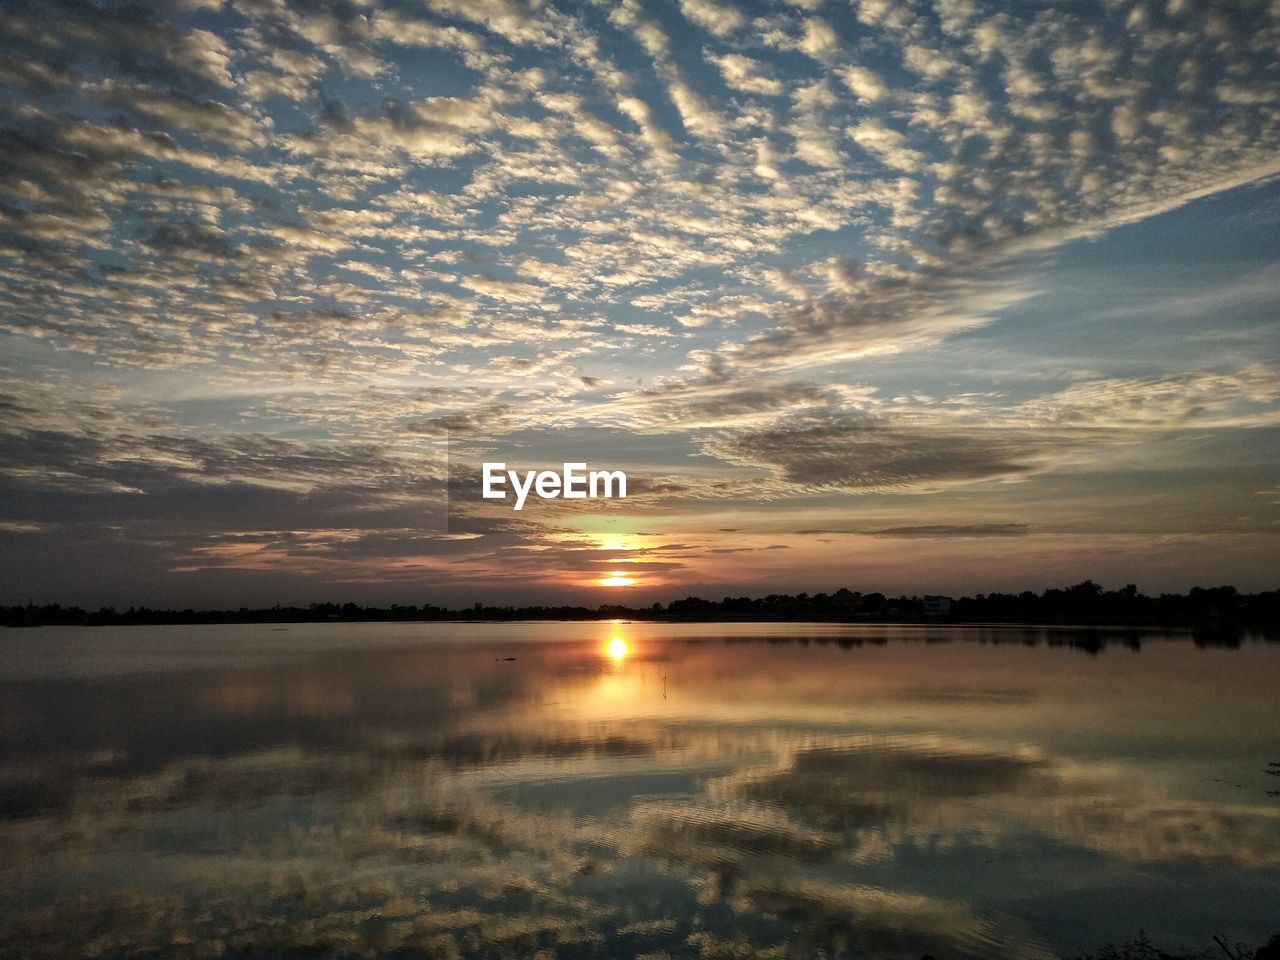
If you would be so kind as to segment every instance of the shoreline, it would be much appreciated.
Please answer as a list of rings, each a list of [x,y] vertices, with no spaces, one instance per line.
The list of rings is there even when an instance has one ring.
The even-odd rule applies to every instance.
[[[1072,618],[1036,620],[964,620],[952,618],[731,618],[721,617],[685,618],[617,616],[609,615],[575,616],[391,617],[367,616],[328,618],[298,617],[272,617],[255,610],[243,617],[231,610],[224,617],[215,612],[208,616],[184,617],[130,617],[123,614],[113,618],[62,619],[27,623],[2,623],[0,627],[19,630],[46,627],[194,626],[356,624],[400,623],[409,624],[462,624],[625,623],[677,625],[688,624],[720,624],[731,625],[776,624],[791,625],[980,628],[1004,628],[1155,632],[1171,630],[1189,634],[1239,632],[1280,637],[1280,632],[1268,631],[1263,624],[1234,620],[1169,621]]]

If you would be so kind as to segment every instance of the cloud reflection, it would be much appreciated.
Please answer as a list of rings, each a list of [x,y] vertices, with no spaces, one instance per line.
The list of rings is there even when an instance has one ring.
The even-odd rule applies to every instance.
[[[898,641],[858,648],[704,643],[708,636],[664,637],[639,624],[602,636],[593,624],[559,643],[523,645],[515,662],[500,661],[485,643],[310,653],[246,679],[243,665],[168,676],[158,706],[173,714],[165,742],[132,736],[158,707],[135,695],[139,678],[3,682],[0,846],[13,852],[0,867],[5,907],[0,939],[24,956],[148,954],[183,958],[306,951],[438,957],[667,953],[671,957],[923,954],[1040,958],[1054,946],[1020,914],[1020,894],[1002,890],[1003,875],[1030,876],[1049,894],[1071,888],[1087,863],[1097,915],[1134,908],[1132,880],[1153,868],[1212,878],[1220,889],[1267,890],[1280,866],[1280,811],[1261,794],[1212,797],[1188,786],[1200,776],[1192,725],[1162,731],[1184,753],[1160,783],[1122,744],[1137,728],[1058,709],[1081,689],[1071,671],[1104,676],[1089,657],[1042,669],[1066,650],[962,644],[922,649]],[[1187,646],[1189,655],[1240,658],[1199,662],[1230,673],[1240,713],[1260,709],[1263,688],[1250,680],[1271,650],[1206,653]],[[1180,649],[1148,644],[1130,696],[1150,716]],[[18,750],[68,711],[74,701],[93,718],[64,749]],[[49,906],[49,882],[77,892]],[[326,689],[341,693],[332,712],[316,708]],[[628,645],[619,670],[610,650],[615,636]],[[1070,728],[1057,738],[1040,721]]]

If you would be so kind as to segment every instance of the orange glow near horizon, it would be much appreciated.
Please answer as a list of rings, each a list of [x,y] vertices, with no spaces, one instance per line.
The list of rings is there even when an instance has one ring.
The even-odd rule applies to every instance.
[[[630,551],[636,549],[631,537],[619,534],[602,534],[596,536],[598,550],[613,551]]]
[[[596,581],[599,586],[614,587],[628,587],[633,585],[637,582],[635,578],[629,576],[619,571],[610,571],[608,575]]]

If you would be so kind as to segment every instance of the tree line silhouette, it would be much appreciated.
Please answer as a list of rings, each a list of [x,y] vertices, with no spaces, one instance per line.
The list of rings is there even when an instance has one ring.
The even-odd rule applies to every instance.
[[[1236,626],[1265,629],[1280,624],[1280,590],[1244,595],[1231,586],[1195,587],[1185,594],[1144,595],[1132,584],[1110,592],[1088,579],[1072,586],[1035,592],[978,594],[944,602],[916,595],[891,597],[879,592],[863,593],[843,588],[831,593],[772,594],[756,598],[727,596],[717,601],[692,596],[641,608],[609,603],[594,607],[569,605],[501,606],[480,604],[454,609],[428,603],[421,605],[364,606],[353,602],[215,610],[105,607],[95,611],[55,604],[0,607],[0,623],[7,626],[326,622],[550,620],[630,619],[681,622],[716,621],[923,622],[958,623],[1034,623],[1038,624]]]

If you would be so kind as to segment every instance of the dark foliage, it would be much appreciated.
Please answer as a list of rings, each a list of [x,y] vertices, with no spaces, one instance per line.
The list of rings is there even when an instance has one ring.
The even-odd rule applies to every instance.
[[[1231,944],[1221,937],[1214,936],[1214,946],[1190,951],[1169,952],[1159,948],[1153,943],[1145,932],[1140,932],[1136,939],[1118,944],[1108,944],[1097,952],[1074,956],[1067,960],[1223,960],[1223,956],[1229,960],[1280,960],[1280,934],[1273,935],[1267,942],[1252,950],[1242,943]]]
[[[691,597],[640,609],[621,605],[500,607],[479,605],[454,610],[429,604],[368,607],[352,603],[314,603],[307,607],[224,610],[176,610],[133,607],[121,612],[109,607],[94,611],[54,604],[0,607],[0,622],[7,626],[280,622],[372,621],[442,621],[644,619],[662,621],[758,621],[1017,623],[1104,626],[1176,625],[1193,628],[1197,642],[1207,646],[1239,644],[1242,630],[1270,630],[1280,623],[1280,591],[1241,595],[1234,587],[1194,588],[1187,594],[1142,595],[1133,585],[1109,592],[1090,580],[1067,588],[1015,594],[980,594],[955,600],[914,596],[888,597],[879,592],[863,593],[843,588],[832,593],[730,597],[717,601]],[[1136,631],[1131,638],[1134,645],[1140,640]]]

